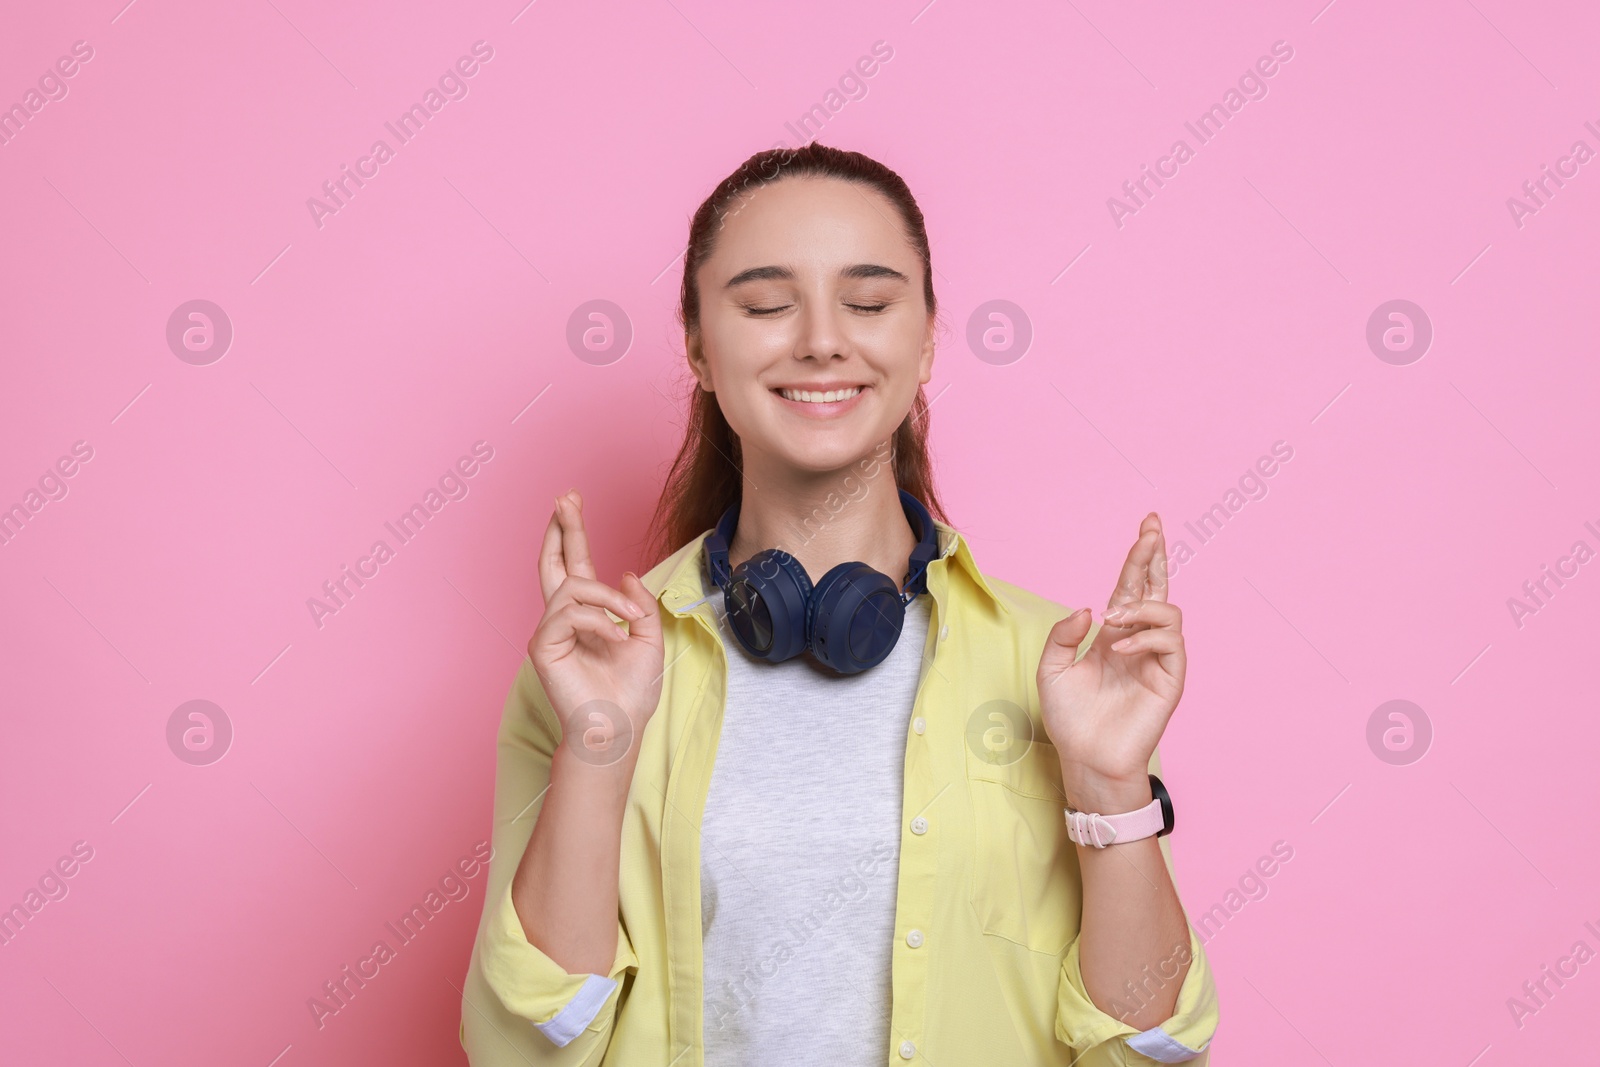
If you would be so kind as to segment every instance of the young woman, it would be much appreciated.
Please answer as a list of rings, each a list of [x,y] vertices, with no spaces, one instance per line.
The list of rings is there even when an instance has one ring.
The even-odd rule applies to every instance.
[[[685,1067],[804,1063],[970,1065],[1203,1063],[1219,1015],[1212,977],[1175,891],[1157,744],[1181,694],[1186,664],[1179,609],[1168,601],[1163,530],[1155,513],[1144,518],[1100,621],[983,573],[936,498],[926,441],[936,310],[924,218],[900,177],[866,156],[816,145],[758,153],[720,184],[692,219],[680,308],[694,387],[685,439],[656,510],[651,571],[608,586],[595,575],[577,492],[558,497],[539,560],[546,609],[506,703],[499,739],[493,863],[462,1005],[461,1041],[474,1065]]]

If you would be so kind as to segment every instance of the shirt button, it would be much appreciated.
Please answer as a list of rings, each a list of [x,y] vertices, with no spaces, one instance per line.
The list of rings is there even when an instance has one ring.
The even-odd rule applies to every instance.
[[[943,640],[947,639],[949,635],[949,627],[947,623],[941,627],[939,634],[940,639]]]
[[[910,1041],[904,1041],[900,1046],[899,1053],[902,1058],[908,1060],[914,1058],[916,1051],[914,1044]]]
[[[912,725],[914,732],[920,735],[924,733],[926,726],[924,717],[919,716],[913,719]]]
[[[921,816],[916,816],[911,822],[910,827],[913,833],[920,835],[925,833],[928,825],[926,819]]]
[[[912,948],[917,948],[921,946],[923,942],[923,935],[921,931],[917,929],[913,929],[908,932],[906,939],[907,944]]]

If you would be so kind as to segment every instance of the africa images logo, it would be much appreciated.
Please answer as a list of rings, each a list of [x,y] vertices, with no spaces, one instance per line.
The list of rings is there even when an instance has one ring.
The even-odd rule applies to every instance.
[[[492,445],[483,439],[473,443],[471,455],[463,455],[438,478],[436,488],[430,486],[421,499],[393,521],[386,521],[383,526],[394,538],[396,546],[381,538],[374,541],[367,553],[356,560],[354,566],[342,563],[339,575],[322,583],[322,597],[309,596],[305,604],[318,631],[324,627],[326,617],[335,615],[348,606],[360,589],[381,573],[381,568],[396,557],[398,548],[412,542],[448,502],[464,500],[470,492],[470,481],[495,455]]]
[[[430,86],[424,93],[420,102],[415,102],[392,121],[383,125],[395,141],[394,147],[381,137],[373,142],[367,154],[357,158],[353,171],[348,164],[340,164],[341,176],[324,182],[322,188],[325,200],[315,196],[307,198],[306,205],[316,229],[323,229],[325,217],[338,214],[364,185],[380,173],[381,167],[395,158],[398,148],[407,144],[424,129],[431,118],[442,110],[448,102],[465,99],[470,90],[467,79],[474,77],[494,56],[494,49],[483,39],[472,44],[472,56],[463,55],[438,78],[436,87]]]
[[[1248,102],[1263,100],[1269,93],[1268,80],[1294,57],[1294,50],[1286,40],[1273,41],[1270,55],[1262,55],[1222,95],[1221,101],[1213,104],[1193,121],[1182,124],[1195,141],[1193,146],[1183,136],[1174,141],[1167,154],[1157,158],[1153,169],[1149,164],[1141,164],[1141,176],[1122,182],[1123,199],[1111,195],[1106,202],[1111,221],[1119,231],[1124,227],[1126,218],[1137,214],[1166,182],[1178,176],[1182,167],[1194,158],[1198,150],[1219,135],[1234,116],[1240,113]]]

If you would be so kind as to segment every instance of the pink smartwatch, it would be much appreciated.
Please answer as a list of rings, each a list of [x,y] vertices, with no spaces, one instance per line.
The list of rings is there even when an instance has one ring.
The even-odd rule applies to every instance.
[[[1151,803],[1134,811],[1109,815],[1075,810],[1069,805],[1065,810],[1068,837],[1075,843],[1100,848],[1116,843],[1125,843],[1152,836],[1163,836],[1173,831],[1174,813],[1170,796],[1157,776],[1152,773],[1149,777],[1153,796]]]

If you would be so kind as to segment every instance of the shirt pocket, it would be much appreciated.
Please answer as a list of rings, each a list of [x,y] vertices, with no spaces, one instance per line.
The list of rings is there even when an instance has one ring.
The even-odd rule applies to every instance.
[[[1081,885],[1075,848],[1066,833],[1064,792],[1057,746],[1035,739],[1017,761],[993,764],[966,750],[966,775],[973,813],[973,860],[970,901],[983,931],[1040,952],[1062,955],[1080,925]]]

